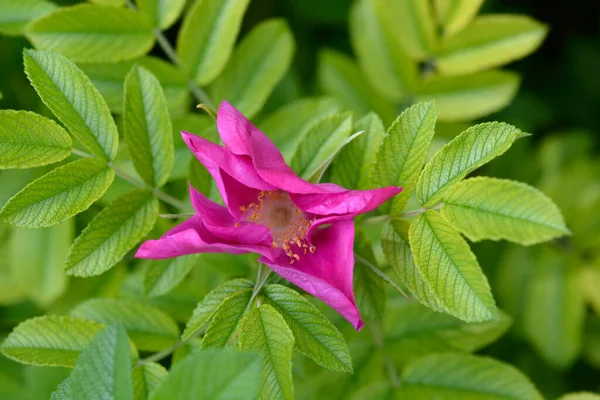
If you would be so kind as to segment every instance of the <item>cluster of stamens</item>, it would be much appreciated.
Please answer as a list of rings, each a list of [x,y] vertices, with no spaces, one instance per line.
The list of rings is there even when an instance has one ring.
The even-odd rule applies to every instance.
[[[245,206],[240,206],[243,220],[268,227],[271,233],[273,240],[272,244],[273,248],[281,248],[290,259],[290,265],[300,260],[299,252],[306,254],[309,252],[314,253],[317,247],[308,243],[306,237],[308,230],[315,219],[308,219],[305,213],[297,207],[291,200],[288,193],[283,191],[261,191],[257,197],[257,201]]]

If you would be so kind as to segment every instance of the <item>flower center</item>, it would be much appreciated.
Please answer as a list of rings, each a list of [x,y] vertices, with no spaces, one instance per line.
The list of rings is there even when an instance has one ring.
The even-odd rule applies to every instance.
[[[247,206],[240,206],[240,210],[244,213],[242,219],[246,221],[256,223],[265,226],[270,230],[273,240],[272,246],[275,248],[281,248],[290,259],[290,264],[292,264],[300,259],[298,252],[305,254],[309,251],[314,254],[316,247],[309,244],[306,239],[306,235],[314,219],[309,219],[304,211],[300,210],[291,200],[288,193],[283,191],[261,191],[258,196],[256,203],[252,203]]]

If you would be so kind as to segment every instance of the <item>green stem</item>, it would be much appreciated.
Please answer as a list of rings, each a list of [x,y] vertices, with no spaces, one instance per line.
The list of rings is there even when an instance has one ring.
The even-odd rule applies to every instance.
[[[134,178],[118,168],[111,162],[108,162],[107,165],[113,169],[116,175],[125,180],[138,187],[151,190],[155,196],[174,207],[184,210],[188,208],[186,204],[162,191]],[[92,155],[74,148],[73,147],[72,153],[81,157],[88,158],[94,158],[94,156]]]
[[[390,215],[381,215],[379,216],[378,216],[366,218],[361,223],[367,225],[372,224],[376,224],[388,222],[392,219]]]
[[[179,59],[175,50],[171,44],[160,29],[154,27],[153,33],[159,46],[164,52],[170,61],[177,66],[180,66]],[[196,83],[190,80],[188,83],[188,88],[199,102],[203,103],[214,109],[214,105],[212,101],[205,91],[200,88]],[[138,10],[132,0],[127,0],[127,6],[133,10]]]
[[[371,270],[397,291],[405,298],[410,301],[412,301],[404,291],[390,278],[382,271],[377,267],[361,256],[354,252],[355,259],[367,267]]]

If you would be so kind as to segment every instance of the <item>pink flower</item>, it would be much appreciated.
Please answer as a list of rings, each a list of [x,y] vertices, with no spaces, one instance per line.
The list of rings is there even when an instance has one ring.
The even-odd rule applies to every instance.
[[[226,207],[216,204],[190,186],[191,200],[197,214],[168,232],[160,239],[146,241],[138,251],[135,257],[155,259],[170,258],[188,254],[208,252],[225,252],[236,254],[252,252],[260,254],[259,262],[266,264],[276,273],[334,308],[358,330],[364,325],[355,303],[353,288],[353,265],[354,217],[373,210],[403,189],[396,186],[364,191],[346,189],[331,183],[315,184],[302,180],[285,163],[281,154],[273,143],[237,110],[224,101],[218,110],[217,127],[225,146],[220,146],[192,134],[182,132],[183,138],[190,149],[207,169],[215,180]]]

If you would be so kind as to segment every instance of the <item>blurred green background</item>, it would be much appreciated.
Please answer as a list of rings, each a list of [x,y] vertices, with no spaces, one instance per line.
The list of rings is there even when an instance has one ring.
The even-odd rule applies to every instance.
[[[551,398],[566,392],[586,390],[600,392],[600,161],[599,157],[600,117],[600,0],[547,1],[543,0],[486,0],[480,13],[515,13],[528,15],[550,26],[550,31],[541,48],[531,55],[507,66],[523,75],[520,90],[510,105],[497,113],[482,119],[504,121],[534,135],[526,140],[519,140],[507,154],[493,162],[480,173],[523,181],[538,187],[558,203],[574,236],[548,244],[525,248],[505,243],[483,242],[473,246],[480,262],[490,280],[499,305],[513,317],[514,323],[509,332],[498,341],[480,352],[514,364],[529,376],[544,395]],[[262,20],[279,16],[289,21],[296,40],[297,48],[291,73],[280,83],[263,110],[267,113],[294,99],[320,93],[316,76],[318,53],[323,48],[337,49],[352,56],[348,30],[349,0],[253,0],[244,20],[241,36]],[[22,48],[29,45],[26,39],[0,36],[0,90],[4,96],[0,103],[1,109],[26,109],[48,114],[24,75],[22,64]],[[26,373],[0,358],[0,399],[10,380],[5,376],[18,375],[28,382],[45,382],[51,388],[64,377],[64,372],[57,369],[54,381],[48,369],[29,368]],[[0,337],[6,335],[17,322],[42,312],[32,301],[0,306]],[[33,169],[13,174],[0,173],[0,204],[4,203],[12,185],[17,188],[37,174]],[[94,286],[98,293],[111,290],[111,283],[122,269],[115,269],[101,277],[72,286],[83,292]],[[180,23],[166,31],[167,37],[174,43]],[[0,305],[10,289],[2,285],[0,275]],[[0,244],[5,241],[8,230],[0,225]],[[151,54],[163,56],[158,48]],[[213,286],[203,279],[207,290]],[[57,1],[62,5],[76,2]],[[42,381],[36,374],[44,374]],[[301,382],[297,390],[302,393]],[[60,310],[60,303],[53,310]]]

